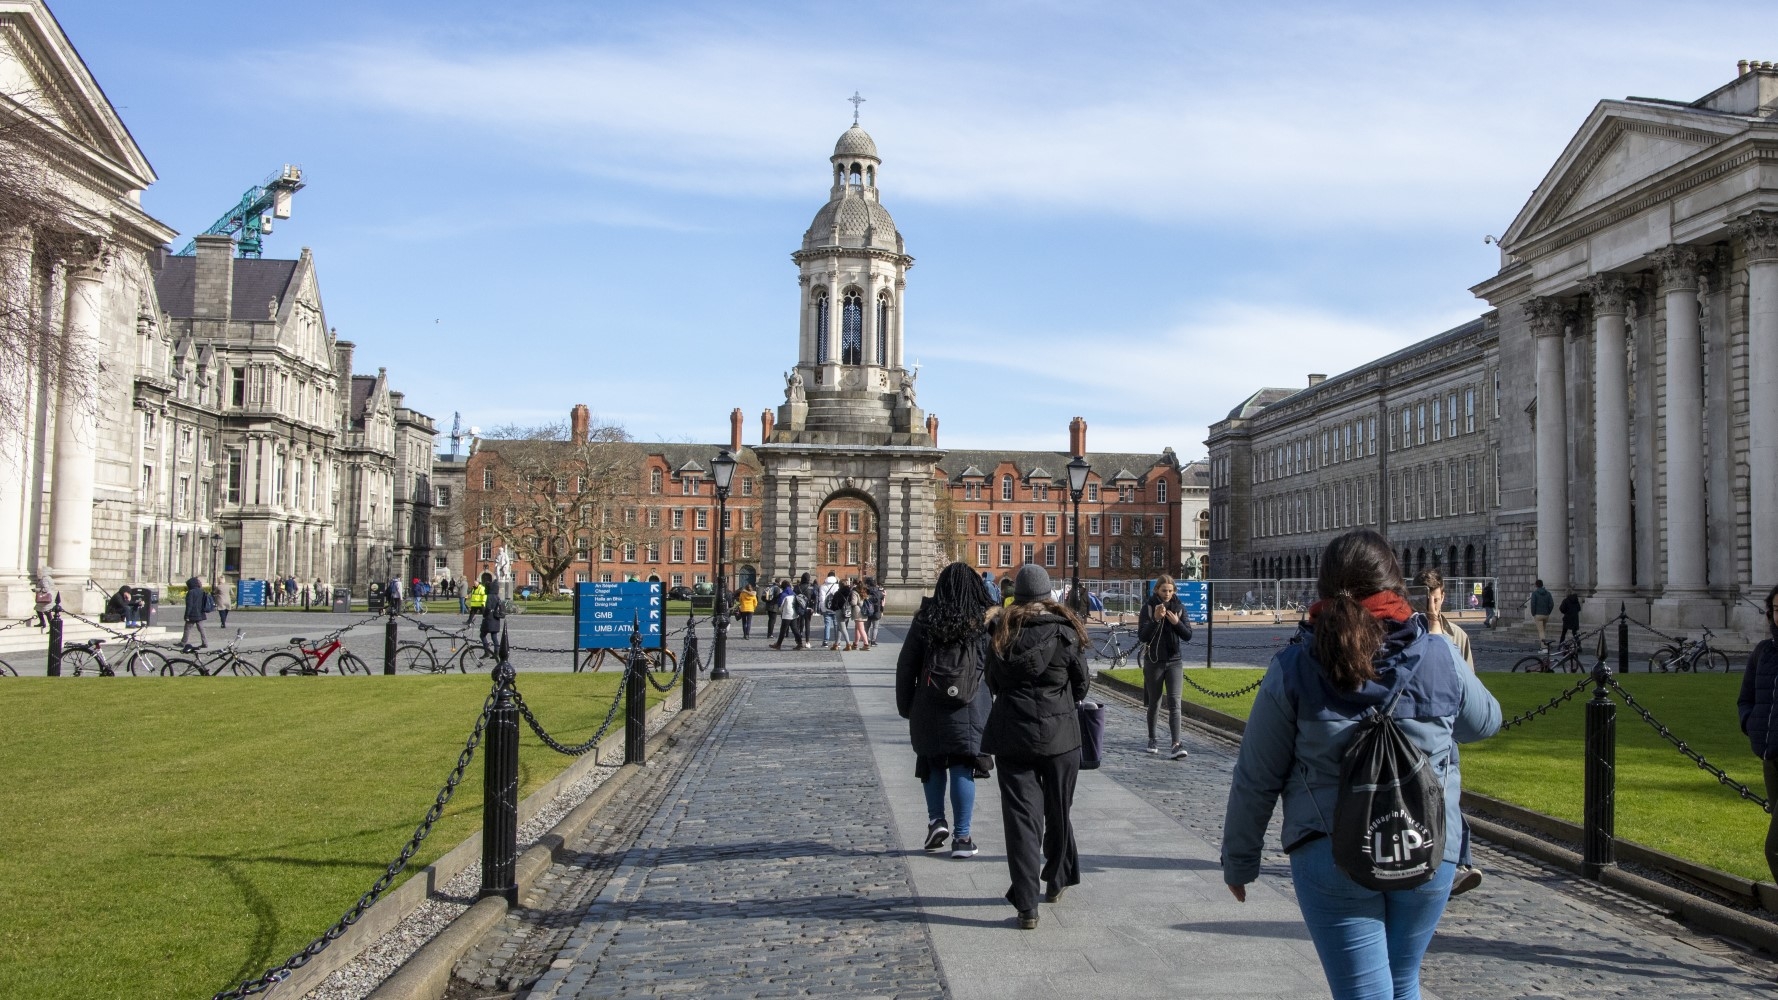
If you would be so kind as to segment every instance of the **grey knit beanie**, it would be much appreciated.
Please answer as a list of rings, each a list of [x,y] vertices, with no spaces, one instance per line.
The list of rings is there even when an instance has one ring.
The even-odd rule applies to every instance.
[[[1051,579],[1043,567],[1033,563],[1024,565],[1017,571],[1014,581],[1013,594],[1015,602],[1025,602],[1041,599],[1048,599],[1052,597]]]

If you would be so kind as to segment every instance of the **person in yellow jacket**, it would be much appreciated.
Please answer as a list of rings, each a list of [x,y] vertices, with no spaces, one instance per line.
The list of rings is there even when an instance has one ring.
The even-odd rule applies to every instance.
[[[758,605],[759,597],[752,584],[744,584],[736,597],[735,604],[737,616],[741,623],[743,639],[750,639],[751,622]]]
[[[485,618],[487,595],[486,588],[478,581],[468,595],[468,616],[465,622],[465,628],[472,623],[477,615],[482,614]]]

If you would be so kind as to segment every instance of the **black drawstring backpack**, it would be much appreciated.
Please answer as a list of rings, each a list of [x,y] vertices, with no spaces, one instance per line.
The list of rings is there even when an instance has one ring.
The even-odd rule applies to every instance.
[[[1401,730],[1392,713],[1413,676],[1411,672],[1382,707],[1367,714],[1358,724],[1358,731],[1342,757],[1339,797],[1335,808],[1331,843],[1334,863],[1358,884],[1374,891],[1410,890],[1430,880],[1443,860],[1446,834],[1444,790],[1428,756]]]

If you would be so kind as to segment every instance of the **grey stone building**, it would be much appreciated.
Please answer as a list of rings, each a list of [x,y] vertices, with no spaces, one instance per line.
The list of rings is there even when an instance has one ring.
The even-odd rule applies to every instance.
[[[1491,576],[1497,556],[1490,535],[1498,446],[1498,408],[1493,389],[1499,358],[1497,325],[1491,316],[1478,319],[1333,378],[1312,374],[1303,390],[1268,388],[1255,392],[1209,429],[1209,574],[1216,579],[1301,579],[1315,576],[1322,548],[1336,535],[1356,527],[1374,527],[1391,540],[1407,573],[1434,566],[1453,576]]]
[[[1632,98],[1600,101],[1500,239],[1500,270],[1472,290],[1498,310],[1501,369],[1501,507],[1496,520],[1503,605],[1541,576],[1553,590],[1575,589],[1588,598],[1585,617],[1597,621],[1627,605],[1633,615],[1666,627],[1733,625],[1763,635],[1757,603],[1778,579],[1778,172],[1778,66],[1742,62],[1734,79],[1695,101]]]

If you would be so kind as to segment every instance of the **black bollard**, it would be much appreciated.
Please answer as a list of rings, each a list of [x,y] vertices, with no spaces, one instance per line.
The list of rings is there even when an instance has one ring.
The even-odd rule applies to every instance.
[[[639,616],[637,616],[631,638],[625,682],[625,764],[644,764],[646,760],[646,672],[648,668],[643,655],[640,632]]]
[[[398,645],[398,626],[397,615],[399,611],[399,603],[392,605],[386,625],[385,632],[384,655],[384,674],[392,676],[396,674],[396,656]]]
[[[1621,603],[1618,621],[1618,635],[1619,649],[1618,658],[1619,666],[1618,670],[1620,675],[1627,675],[1629,671],[1629,620],[1627,614],[1627,607]]]
[[[518,712],[513,698],[514,670],[504,656],[492,673],[497,690],[484,737],[484,795],[482,861],[482,883],[478,898],[502,897],[511,905],[517,905],[518,889],[516,884],[518,783]]]
[[[1583,877],[1597,880],[1603,869],[1615,864],[1615,703],[1607,696],[1607,683],[1611,675],[1607,662],[1606,640],[1601,629],[1598,651],[1598,659],[1593,672],[1594,696],[1586,705],[1586,754],[1583,811]]]
[[[48,648],[47,677],[61,677],[63,634],[62,609],[58,592],[53,606],[49,613],[48,632]]]
[[[696,660],[698,654],[695,627],[695,617],[688,607],[687,634],[684,649],[684,655],[681,661],[682,711],[690,711],[696,709],[697,697],[698,670]]]

